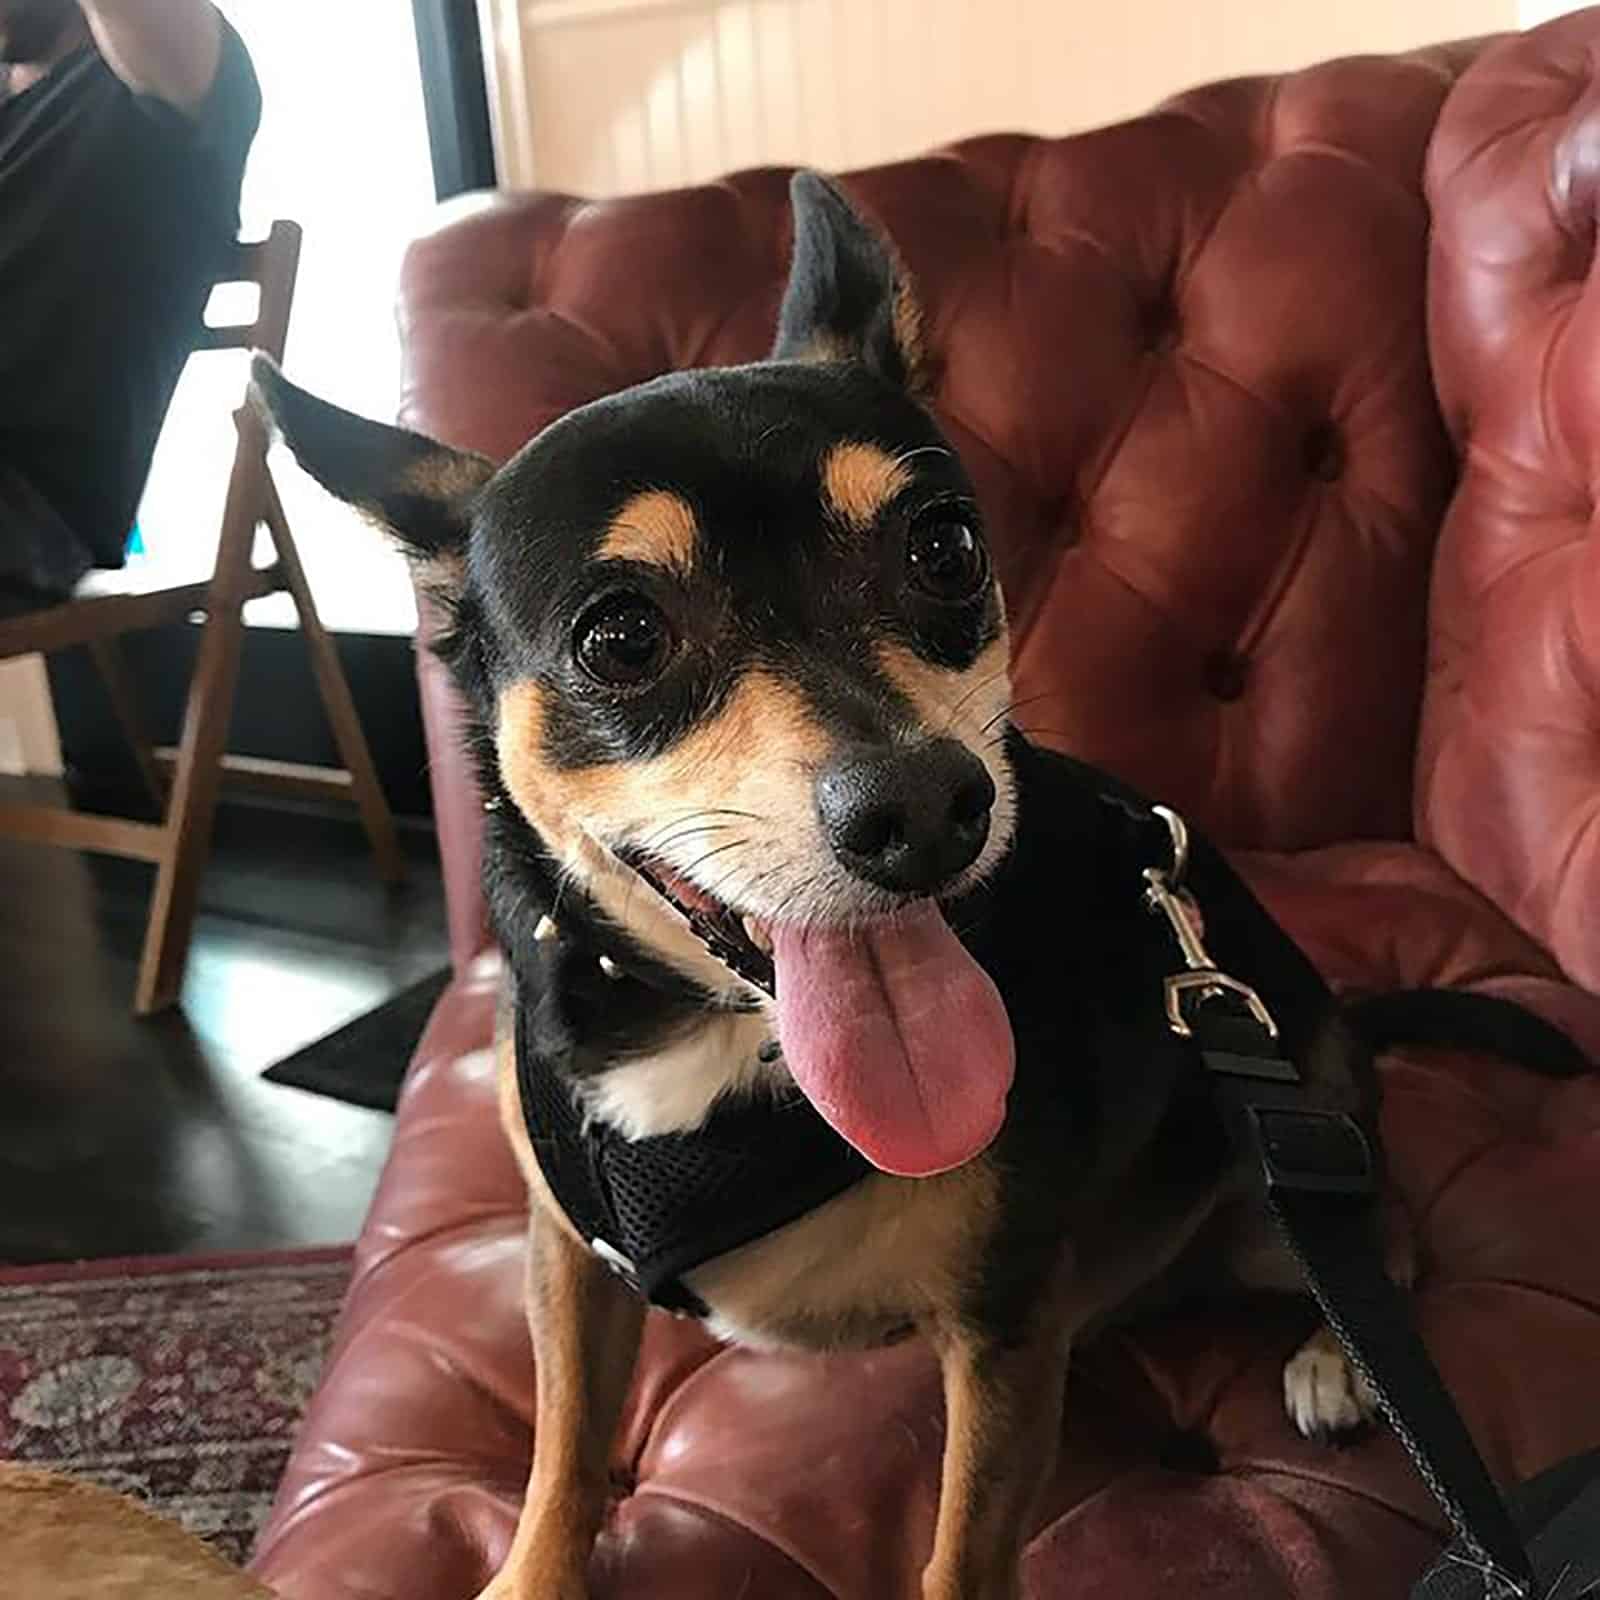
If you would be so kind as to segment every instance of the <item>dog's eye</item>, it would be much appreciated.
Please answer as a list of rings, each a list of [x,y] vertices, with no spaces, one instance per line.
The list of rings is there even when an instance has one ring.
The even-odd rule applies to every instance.
[[[966,602],[978,594],[988,582],[989,568],[984,546],[971,526],[949,510],[938,510],[916,521],[910,531],[906,550],[911,583],[927,597],[946,604]]]
[[[595,680],[610,687],[637,688],[653,680],[664,670],[675,643],[667,619],[656,605],[639,594],[614,595],[595,606],[581,619],[575,641],[575,652],[580,665]]]

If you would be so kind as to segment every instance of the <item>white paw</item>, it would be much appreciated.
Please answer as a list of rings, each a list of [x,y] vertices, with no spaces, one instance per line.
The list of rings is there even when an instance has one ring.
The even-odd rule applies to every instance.
[[[1285,1409],[1290,1419],[1303,1437],[1328,1444],[1374,1423],[1378,1413],[1376,1396],[1367,1381],[1351,1367],[1331,1331],[1324,1327],[1319,1329],[1286,1364],[1283,1375]]]

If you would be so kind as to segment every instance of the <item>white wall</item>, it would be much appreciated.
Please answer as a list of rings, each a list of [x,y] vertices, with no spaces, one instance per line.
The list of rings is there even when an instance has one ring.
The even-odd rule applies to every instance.
[[[506,187],[542,186],[598,195],[674,186],[754,163],[803,161],[834,169],[893,159],[965,134],[1006,129],[1062,133],[1137,113],[1175,91],[1219,77],[1287,68],[1342,54],[1393,50],[1518,26],[1516,0],[1061,0],[479,0],[494,79],[497,140]]]

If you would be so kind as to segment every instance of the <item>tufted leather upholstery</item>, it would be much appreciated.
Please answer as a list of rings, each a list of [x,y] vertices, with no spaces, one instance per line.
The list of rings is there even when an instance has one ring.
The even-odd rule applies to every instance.
[[[1266,901],[1339,985],[1472,984],[1522,998],[1600,1047],[1600,538],[1589,533],[1600,453],[1600,291],[1590,287],[1600,126],[1600,12],[1519,37],[1198,90],[1140,121],[1064,141],[993,137],[848,180],[893,233],[920,284],[939,366],[938,411],[979,483],[1013,613],[1021,723],[1186,807],[1232,847]],[[531,1386],[518,1268],[525,1204],[494,1120],[488,1042],[495,956],[477,953],[476,808],[441,742],[435,752],[459,969],[415,1061],[344,1325],[255,1565],[290,1600],[467,1600],[506,1550],[527,1463]],[[1029,1600],[1116,1600],[1186,1591],[1239,1600],[1399,1597],[1436,1546],[1437,1517],[1389,1436],[1334,1453],[1297,1441],[1281,1417],[1279,1369],[1309,1323],[1301,1307],[1220,1304],[1103,1339],[1074,1367],[1062,1459],[1025,1566]],[[614,1456],[617,1499],[595,1563],[596,1600],[752,1595],[765,1600],[895,1600],[911,1594],[930,1539],[941,1422],[932,1360],[917,1346],[823,1360],[716,1349],[694,1328],[655,1318]],[[764,170],[684,193],[591,205],[557,196],[478,200],[458,208],[410,254],[404,289],[410,423],[501,457],[572,405],[673,366],[750,359],[769,341],[788,245],[784,173]],[[1590,1221],[1600,1183],[1600,1076],[1557,1085],[1488,1059],[1417,1051],[1385,1062],[1385,1128],[1398,1186],[1422,1230],[1421,1323],[1495,1470],[1522,1477],[1600,1438],[1600,1263]],[[449,705],[428,668],[423,691],[436,730]]]
[[[1441,406],[1464,467],[1434,564],[1430,664],[1416,793],[1421,838],[1551,948],[1577,982],[1600,989],[1600,549],[1594,533],[1600,469],[1600,372],[1593,358],[1600,332],[1600,297],[1592,282],[1600,191],[1600,86],[1594,75],[1596,32],[1589,14],[1543,32],[1537,52],[1496,51],[1464,85],[1429,152],[1427,187],[1437,217],[1430,262],[1430,330]]]

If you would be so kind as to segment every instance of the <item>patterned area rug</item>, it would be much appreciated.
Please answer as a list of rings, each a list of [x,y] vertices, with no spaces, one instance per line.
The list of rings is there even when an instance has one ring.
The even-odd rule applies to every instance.
[[[319,1375],[351,1270],[349,1248],[214,1259],[172,1258],[0,1270],[0,1457],[83,1476],[141,1498],[243,1564],[266,1516],[301,1414]]]

